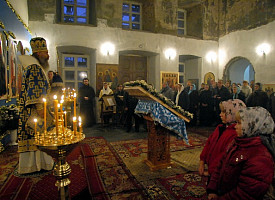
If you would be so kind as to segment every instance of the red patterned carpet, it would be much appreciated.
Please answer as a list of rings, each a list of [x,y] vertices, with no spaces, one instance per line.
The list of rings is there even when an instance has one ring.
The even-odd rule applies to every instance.
[[[114,148],[118,154],[122,157],[137,157],[141,154],[143,153],[147,153],[147,139],[135,139],[137,140],[120,141],[111,143]],[[184,141],[180,140],[173,136],[170,137],[170,152],[180,151],[193,149],[194,148],[198,148],[203,147],[207,139],[207,138],[197,134],[191,133],[189,135],[188,133],[189,144],[191,145],[187,145]]]
[[[207,180],[207,177],[202,177],[196,172],[188,172],[190,173],[176,175],[171,177],[163,178],[161,178],[158,180],[161,185],[165,187],[168,192],[177,200],[186,199],[198,200],[207,199],[207,195],[205,191],[206,184]]]
[[[126,168],[119,158],[112,149],[105,139],[99,137],[97,138],[87,138],[68,156],[67,160],[71,167],[72,171],[70,176],[71,184],[69,185],[70,193],[72,199],[91,199],[93,196],[93,199],[147,199],[144,189],[136,180]],[[57,187],[54,185],[56,180],[55,179],[51,172],[43,173],[33,175],[17,176],[15,168],[18,158],[15,148],[12,152],[5,152],[6,156],[14,157],[15,165],[6,166],[2,161],[1,165],[1,175],[3,175],[3,182],[0,192],[0,199],[27,199],[36,200],[47,199],[51,200],[58,199],[58,194]],[[2,155],[2,159],[9,161],[9,158]],[[10,173],[2,173],[5,170]]]
[[[130,171],[143,186],[145,187],[150,199],[165,200],[179,200],[177,199],[200,200],[207,199],[206,189],[206,184],[207,178],[199,176],[197,172],[199,157],[199,155],[207,139],[206,137],[193,133],[189,133],[188,136],[190,145],[188,145],[183,141],[172,136],[170,139],[170,146],[171,158],[173,162],[178,161],[172,168],[163,169],[156,172],[151,172],[147,166],[143,162],[147,157],[147,139],[142,139],[125,141],[111,142],[111,144]]]
[[[203,186],[206,180],[201,179],[198,175],[187,171],[180,166],[158,172],[150,172],[148,167],[142,161],[143,157],[147,155],[147,140],[137,140],[108,143],[103,137],[92,137],[86,139],[68,156],[67,160],[73,170],[70,176],[71,183],[69,187],[72,199],[94,199],[98,200],[109,199],[119,200],[134,199],[140,200],[147,199],[204,199],[205,195],[205,190]],[[58,192],[55,183],[55,178],[51,172],[47,172],[26,176],[17,176],[16,169],[18,159],[18,155],[15,148],[11,148],[0,154],[1,159],[0,164],[0,199],[29,199],[33,200],[42,199],[58,199]],[[195,134],[190,134],[189,138],[191,146],[186,145],[183,141],[171,138],[171,152],[179,155],[183,152],[199,151],[204,144],[206,138],[200,136]],[[143,170],[137,174],[132,168],[133,167]],[[128,166],[129,159],[133,166]]]
[[[21,176],[18,175],[16,169],[9,176],[5,183],[2,187],[0,191],[0,199],[58,199],[58,193],[57,188],[55,185],[56,178],[52,174],[52,172],[42,172],[37,174],[33,174]],[[81,154],[81,150],[78,146],[68,157],[68,163],[70,164],[72,171],[73,176],[70,176],[70,179],[73,184],[70,185],[70,193],[72,197],[75,197],[87,188],[87,183],[84,168],[84,163]],[[15,155],[19,155],[16,152]]]

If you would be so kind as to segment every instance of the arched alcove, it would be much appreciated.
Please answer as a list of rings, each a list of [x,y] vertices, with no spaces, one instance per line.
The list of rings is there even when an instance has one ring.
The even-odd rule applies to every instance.
[[[224,81],[231,80],[232,83],[242,83],[243,80],[246,80],[250,82],[250,81],[255,80],[255,72],[254,68],[249,60],[243,57],[235,57],[228,62],[224,70],[224,72],[223,76]]]

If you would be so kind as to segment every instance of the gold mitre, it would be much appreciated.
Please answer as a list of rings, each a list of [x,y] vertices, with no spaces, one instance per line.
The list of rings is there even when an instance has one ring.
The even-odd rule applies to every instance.
[[[30,41],[30,43],[32,50],[33,53],[39,52],[48,51],[46,41],[44,38],[40,37],[34,37],[36,38],[32,38]]]

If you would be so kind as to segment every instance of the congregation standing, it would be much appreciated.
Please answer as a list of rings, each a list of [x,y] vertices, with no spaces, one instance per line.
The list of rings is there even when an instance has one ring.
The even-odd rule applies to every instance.
[[[201,153],[198,171],[200,175],[208,177],[207,186],[208,199],[262,199],[268,194],[273,194],[268,192],[274,180],[275,138],[274,129],[274,92],[269,96],[262,88],[262,84],[253,82],[250,87],[247,81],[243,80],[243,85],[229,81],[224,84],[222,80],[210,80],[210,84],[201,84],[201,88],[197,91],[196,86],[189,80],[185,88],[183,84],[177,83],[174,89],[170,88],[168,84],[164,82],[161,93],[183,109],[194,114],[194,117],[187,126],[201,125],[206,126],[217,126],[208,139]],[[44,111],[41,99],[45,97],[62,92],[63,82],[60,76],[52,71],[48,71],[48,77],[46,73],[49,59],[45,38],[32,38],[31,43],[33,50],[33,55],[27,57],[28,63],[25,69],[20,97],[19,141],[19,161],[18,172],[22,174],[31,173],[42,169],[50,171],[53,167],[53,161],[51,157],[40,151],[33,145],[34,135],[34,128],[30,122],[33,116],[44,117]],[[139,133],[139,126],[142,118],[134,113],[138,100],[125,91],[122,84],[118,85],[115,91],[110,88],[107,82],[103,82],[103,87],[99,94],[99,99],[101,107],[101,114],[107,111],[108,115],[101,115],[104,124],[108,124],[110,118],[120,124],[124,124],[128,132],[131,132],[133,118],[135,122],[135,131]],[[78,91],[80,110],[80,114],[84,120],[84,126],[89,127],[96,123],[95,103],[95,91],[89,84],[89,78],[83,78],[83,84]],[[53,128],[53,119],[47,108],[47,127],[43,123],[39,124],[39,128]],[[114,98],[114,104],[106,105],[103,100],[105,96]],[[39,94],[35,94],[34,89],[41,86]],[[36,42],[43,45],[37,46]],[[113,114],[118,117],[113,118]]]

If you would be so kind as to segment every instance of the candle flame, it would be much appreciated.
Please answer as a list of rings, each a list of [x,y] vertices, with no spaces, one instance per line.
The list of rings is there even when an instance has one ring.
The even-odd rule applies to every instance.
[[[64,100],[63,99],[59,102],[62,104],[63,104]]]
[[[60,104],[56,105],[59,107],[57,108],[60,108]]]
[[[81,122],[81,117],[79,115],[79,119],[78,117],[79,122]]]
[[[65,116],[66,115],[66,111],[64,111]]]
[[[46,98],[43,98],[43,102],[46,102]]]
[[[57,99],[57,95],[54,95],[53,98],[56,99]]]
[[[76,121],[76,117],[73,117],[73,121]]]
[[[74,97],[76,97],[76,93],[74,93]]]
[[[34,120],[35,124],[37,121],[36,117]]]

